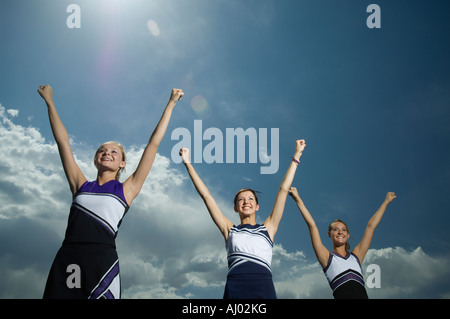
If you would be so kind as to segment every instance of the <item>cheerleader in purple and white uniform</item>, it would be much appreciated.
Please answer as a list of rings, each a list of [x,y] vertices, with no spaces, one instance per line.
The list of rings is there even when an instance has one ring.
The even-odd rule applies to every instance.
[[[309,229],[313,247],[317,258],[323,269],[332,290],[335,299],[366,299],[368,298],[362,273],[361,265],[370,245],[375,229],[381,220],[387,207],[396,197],[395,193],[388,192],[383,203],[369,221],[361,241],[350,253],[350,246],[348,242],[350,235],[348,227],[342,220],[335,220],[329,225],[328,236],[332,239],[333,249],[331,253],[322,243],[319,232],[314,220],[299,195],[295,187],[291,187],[289,193],[295,201]]]
[[[173,89],[167,106],[144,151],[140,162],[135,172],[123,182],[119,182],[120,172],[124,169],[126,164],[125,153],[122,146],[115,142],[107,142],[100,146],[94,157],[94,163],[98,171],[96,181],[88,182],[75,160],[70,146],[68,134],[56,110],[53,100],[53,90],[49,85],[43,85],[37,90],[46,103],[51,127],[59,152],[73,198],[64,241],[55,258],[50,271],[44,293],[44,298],[96,299],[100,298],[115,299],[120,298],[120,287],[119,264],[115,244],[115,239],[122,220],[132,202],[139,193],[144,182],[152,166],[159,145],[166,131],[173,110],[177,102],[184,94],[181,89]],[[71,275],[76,270],[79,278],[72,282]]]

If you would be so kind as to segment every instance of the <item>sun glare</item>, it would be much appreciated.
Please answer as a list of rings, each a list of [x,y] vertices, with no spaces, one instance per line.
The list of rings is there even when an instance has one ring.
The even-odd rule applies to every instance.
[[[158,24],[153,20],[149,20],[147,23],[147,27],[150,32],[153,36],[158,37],[160,34],[160,30]]]
[[[205,97],[201,95],[196,95],[191,99],[191,103],[190,103],[192,108],[197,114],[202,115],[206,113],[208,109],[208,105],[207,101]]]

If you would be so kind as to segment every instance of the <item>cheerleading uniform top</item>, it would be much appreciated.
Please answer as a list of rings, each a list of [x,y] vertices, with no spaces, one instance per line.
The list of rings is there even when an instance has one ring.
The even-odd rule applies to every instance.
[[[255,225],[243,224],[245,225],[234,226],[230,229],[226,247],[228,255],[228,272],[224,295],[224,299],[276,299],[276,293],[272,278],[271,266],[273,243],[264,225]]]
[[[109,245],[115,247],[115,240],[120,225],[124,216],[129,208],[124,196],[123,188],[123,184],[115,180],[112,180],[100,186],[97,181],[85,182],[80,188],[74,197],[69,217],[64,243],[92,243]]]
[[[326,267],[324,268],[324,272],[333,291],[333,294],[336,299],[341,298],[368,298],[362,273],[360,262],[357,256],[353,253],[349,253],[344,257],[337,253],[331,251]]]
[[[55,258],[51,267],[44,293],[44,298],[96,299],[101,298],[116,299],[121,297],[119,261],[115,245],[115,239],[122,220],[129,208],[123,193],[123,184],[114,179],[100,186],[97,181],[85,182],[75,195],[71,207],[64,241]],[[71,276],[68,272],[69,267],[75,266],[79,269],[81,278],[78,284],[69,284]]]
[[[244,224],[244,225],[233,226],[230,230],[226,246],[228,257],[228,275],[243,273],[266,274],[271,276],[271,267],[273,243],[265,226],[257,224],[255,225]]]

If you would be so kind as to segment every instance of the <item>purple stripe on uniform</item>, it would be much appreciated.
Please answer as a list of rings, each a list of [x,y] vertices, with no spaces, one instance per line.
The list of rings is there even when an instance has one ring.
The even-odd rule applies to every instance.
[[[364,280],[359,274],[349,271],[349,272],[342,274],[333,280],[333,281],[330,285],[333,291],[343,284],[351,280],[354,280],[358,282],[364,286]]]
[[[106,275],[102,280],[95,290],[91,293],[91,295],[89,299],[96,299],[103,295],[110,285],[114,279],[119,273],[119,265],[118,260],[113,267]],[[115,298],[114,297],[110,292],[106,297],[109,299]]]

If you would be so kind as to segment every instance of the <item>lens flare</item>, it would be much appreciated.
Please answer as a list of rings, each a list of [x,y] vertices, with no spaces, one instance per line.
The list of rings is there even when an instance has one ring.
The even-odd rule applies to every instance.
[[[153,20],[149,20],[147,23],[147,27],[150,32],[153,36],[158,37],[160,34],[160,29],[157,23]]]
[[[202,115],[206,113],[208,110],[208,105],[207,101],[205,97],[201,95],[196,95],[191,99],[191,103],[190,103],[192,108],[198,115]]]

